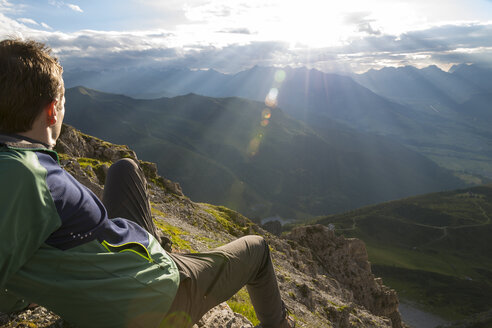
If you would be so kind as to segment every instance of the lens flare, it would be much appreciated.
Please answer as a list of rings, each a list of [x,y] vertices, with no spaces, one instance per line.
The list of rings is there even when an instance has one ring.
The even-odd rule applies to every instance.
[[[263,120],[262,120],[260,124],[262,127],[266,127],[269,123],[269,120],[267,119]]]
[[[285,80],[286,76],[286,72],[283,70],[277,70],[275,73],[274,78],[276,82],[281,83]]]
[[[279,92],[277,88],[271,88],[265,99],[265,102],[266,106],[271,107],[276,107],[277,103],[277,99],[278,93]]]
[[[277,99],[277,98],[279,91],[277,88],[271,88],[268,94],[268,97],[272,99]]]
[[[262,118],[265,119],[270,119],[271,117],[271,113],[270,109],[267,108],[263,110],[262,113]]]
[[[260,144],[261,141],[260,138],[256,137],[252,139],[248,147],[248,152],[250,155],[251,156],[255,156],[258,151]]]
[[[251,156],[255,156],[257,153],[259,149],[261,142],[262,137],[263,139],[263,134],[261,133],[257,133],[250,142],[247,149],[247,153]]]

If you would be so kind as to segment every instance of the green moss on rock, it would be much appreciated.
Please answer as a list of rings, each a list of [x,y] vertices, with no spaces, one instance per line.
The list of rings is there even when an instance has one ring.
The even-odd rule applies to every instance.
[[[88,166],[91,167],[94,173],[98,179],[100,183],[100,184],[104,185],[106,177],[106,172],[104,168],[105,167],[107,168],[111,166],[112,163],[108,161],[104,161],[92,158],[91,158],[80,157],[76,159],[79,164],[80,164],[81,168],[86,169]]]
[[[255,326],[259,324],[259,321],[257,317],[247,291],[244,287],[236,293],[231,299],[226,302],[231,308],[235,312],[242,314],[244,316]]]
[[[172,242],[174,246],[179,249],[184,250],[193,251],[190,242],[180,237],[189,234],[189,233],[181,229],[171,225],[160,219],[154,219],[155,225],[167,235],[168,235]],[[164,217],[165,215],[164,213],[152,207],[151,208],[152,214]]]
[[[219,224],[228,232],[232,235],[238,237],[256,232],[253,229],[254,223],[248,219],[236,212],[225,207],[221,206],[216,206],[208,204],[203,204],[206,212],[214,216],[218,224]]]

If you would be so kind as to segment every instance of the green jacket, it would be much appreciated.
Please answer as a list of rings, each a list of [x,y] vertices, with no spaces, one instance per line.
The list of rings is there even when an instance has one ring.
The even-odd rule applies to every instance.
[[[133,222],[123,219],[108,220],[105,208],[96,196],[59,166],[57,154],[41,145],[10,136],[0,135],[0,312],[6,313],[24,308],[29,303],[36,303],[46,307],[79,327],[158,327],[174,299],[179,283],[179,273],[175,264],[152,236]]]

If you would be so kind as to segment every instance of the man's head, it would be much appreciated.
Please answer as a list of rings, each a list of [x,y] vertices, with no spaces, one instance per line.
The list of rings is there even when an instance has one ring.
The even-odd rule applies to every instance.
[[[63,120],[64,88],[62,76],[63,70],[57,59],[51,56],[51,50],[43,44],[33,41],[23,41],[14,39],[0,41],[0,133],[22,133],[32,130],[35,120],[51,107],[52,111],[61,113]],[[56,122],[56,117],[53,126],[57,123],[56,130],[61,126],[61,121]],[[47,123],[51,122],[48,116]]]

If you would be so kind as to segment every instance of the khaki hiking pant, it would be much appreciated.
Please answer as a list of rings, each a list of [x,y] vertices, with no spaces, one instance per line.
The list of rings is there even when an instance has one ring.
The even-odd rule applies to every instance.
[[[277,327],[281,324],[286,315],[285,307],[281,299],[268,245],[261,236],[246,236],[208,252],[187,254],[168,253],[177,265],[180,273],[180,283],[177,294],[163,322],[161,327],[190,327],[198,321],[210,309],[232,297],[239,290],[245,285],[248,291],[257,316],[264,328]],[[110,218],[121,217],[129,219],[139,224],[160,240],[156,228],[153,223],[146,188],[146,184],[144,176],[136,162],[130,159],[122,159],[112,165],[107,174],[103,198],[103,202]]]

